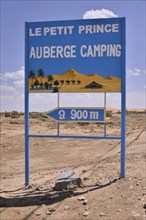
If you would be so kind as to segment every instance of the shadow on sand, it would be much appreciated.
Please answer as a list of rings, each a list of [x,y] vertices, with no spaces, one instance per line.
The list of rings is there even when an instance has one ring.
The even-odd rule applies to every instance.
[[[96,190],[109,186],[121,178],[119,178],[102,185],[100,185],[88,186],[88,190],[86,185],[82,190],[85,189],[87,189],[86,190],[78,192],[75,190],[61,191],[57,192],[52,190],[48,191],[35,191],[28,193],[28,190],[26,194],[14,197],[8,198],[1,197],[0,200],[0,206],[3,207],[18,207],[35,206],[45,204],[45,205],[49,205],[60,202],[65,199],[72,196],[79,196],[95,190]]]

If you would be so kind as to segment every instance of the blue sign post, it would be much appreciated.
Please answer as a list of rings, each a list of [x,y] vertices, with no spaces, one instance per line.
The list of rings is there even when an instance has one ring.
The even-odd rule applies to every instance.
[[[29,137],[46,138],[84,138],[107,139],[117,139],[121,140],[121,177],[125,177],[125,157],[126,135],[126,100],[125,59],[125,18],[113,18],[109,19],[94,19],[66,21],[34,22],[25,23],[25,185],[29,185]],[[29,134],[29,93],[58,93],[58,102],[59,104],[59,94],[64,93],[104,93],[105,95],[110,92],[121,92],[121,136],[106,136],[106,129],[105,114],[106,108],[106,97],[104,103],[104,108],[62,108],[58,105],[56,109],[48,113],[48,115],[58,121],[58,131],[57,135]],[[61,136],[59,132],[59,121],[87,121],[91,122],[100,121],[104,122],[104,136]]]

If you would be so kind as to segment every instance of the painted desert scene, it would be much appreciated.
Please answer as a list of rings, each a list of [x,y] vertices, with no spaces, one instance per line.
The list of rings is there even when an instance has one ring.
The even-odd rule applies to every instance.
[[[91,74],[87,75],[79,73],[79,72],[72,68],[58,75],[56,74],[50,74],[47,76],[44,75],[44,71],[41,69],[38,70],[38,74],[36,76],[33,70],[30,70],[29,79],[29,92],[59,92],[64,93],[68,92],[72,93],[76,92],[78,93],[82,93],[87,92],[85,93],[100,92],[121,92],[121,79],[117,77],[112,76],[104,77],[100,76],[100,74]]]
[[[146,131],[145,123],[146,115],[146,110],[127,110],[126,131],[126,178],[120,179],[120,160],[121,144],[120,140],[83,139],[53,138],[30,138],[30,181],[29,186],[25,187],[25,173],[24,120],[24,113],[16,112],[17,111],[1,113],[1,146],[0,144],[1,158],[0,162],[1,168],[1,179],[0,190],[1,194],[0,201],[0,219],[3,220],[97,220],[144,220],[146,212],[146,181],[145,177],[146,145],[145,133]],[[60,135],[103,135],[104,123],[83,123],[81,122],[65,123],[60,123]],[[57,123],[46,117],[46,113],[30,112],[30,134],[50,134],[55,135],[57,132]],[[115,109],[111,109],[106,112],[107,135],[120,135],[121,117],[120,111]],[[65,187],[60,188],[55,188],[58,177],[65,171],[63,170],[71,170],[81,179],[80,184],[76,185],[71,182]]]

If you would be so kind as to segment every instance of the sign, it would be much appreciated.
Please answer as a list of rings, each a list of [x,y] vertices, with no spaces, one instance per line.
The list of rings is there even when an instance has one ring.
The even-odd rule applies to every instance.
[[[57,108],[52,110],[51,110],[47,115],[52,118],[56,120],[57,121],[74,121],[85,122],[90,121],[88,122],[104,121],[104,109],[102,108]]]
[[[29,92],[34,92],[38,93],[43,92],[51,93],[56,92],[66,93],[102,92],[121,92],[122,64],[122,18],[112,18],[110,19],[94,19],[66,21],[35,22],[27,23],[27,28],[26,37],[27,41],[26,44],[27,48],[26,61],[28,65],[28,82]]]
[[[120,171],[120,177],[125,178],[126,146],[126,74],[125,76],[126,68],[126,46],[126,41],[125,18],[109,18],[107,19],[95,19],[70,21],[42,22],[26,22],[25,25],[25,186],[29,185],[29,171],[30,160],[29,162],[30,153],[29,138],[63,138],[102,139],[121,140],[121,151],[120,160],[121,166]],[[57,126],[57,132],[55,135],[49,134],[30,134],[29,121],[29,92],[33,92],[37,93],[44,92],[52,93],[55,92],[72,92],[80,93],[89,92],[104,92],[105,98],[103,109],[83,108],[58,108],[53,110],[48,113],[48,116],[58,121]],[[121,136],[111,136],[107,135],[106,122],[104,124],[104,134],[101,136],[96,136],[60,135],[59,130],[60,129],[59,122],[62,121],[104,121],[106,105],[106,98],[107,92],[121,92]]]

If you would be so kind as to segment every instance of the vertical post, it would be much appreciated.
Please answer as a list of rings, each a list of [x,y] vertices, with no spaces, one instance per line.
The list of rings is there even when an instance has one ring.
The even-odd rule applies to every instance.
[[[104,118],[106,118],[106,91],[104,94],[104,115],[105,113]],[[106,137],[106,120],[104,123],[104,137]]]
[[[122,84],[122,88],[121,107],[121,178],[125,178],[125,173],[126,151],[126,55],[125,46],[126,42],[125,29],[125,18],[122,18],[122,51]]]
[[[60,123],[58,121],[57,124],[57,135],[59,136]],[[57,102],[58,105],[58,109],[60,105],[60,94],[58,90],[58,98],[57,96],[58,100],[57,99],[58,103]]]
[[[29,69],[28,64],[29,66],[28,59],[28,44],[29,46],[28,41],[28,24],[26,21],[25,26],[25,186],[28,186],[29,184],[29,99],[28,88],[28,84],[29,74],[28,76]]]

